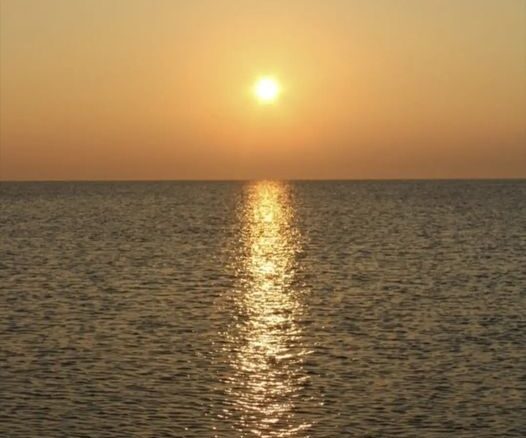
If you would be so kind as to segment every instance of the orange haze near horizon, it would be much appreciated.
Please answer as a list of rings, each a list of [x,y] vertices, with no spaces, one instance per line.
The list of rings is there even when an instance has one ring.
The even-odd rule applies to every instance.
[[[526,178],[526,2],[522,0],[489,0],[265,1],[203,0],[199,1],[147,0],[0,0],[0,180],[248,179],[487,178]],[[254,98],[253,87],[257,78],[268,75],[279,79],[280,97],[271,105],[263,105]]]

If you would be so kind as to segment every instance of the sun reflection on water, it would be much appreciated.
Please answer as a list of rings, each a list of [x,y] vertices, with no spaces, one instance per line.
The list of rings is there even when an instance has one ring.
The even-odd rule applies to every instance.
[[[238,266],[241,286],[235,297],[236,323],[229,335],[229,344],[236,346],[230,362],[234,372],[229,383],[229,394],[232,401],[232,414],[237,417],[241,435],[288,437],[303,435],[309,426],[295,417],[295,400],[299,397],[308,378],[303,369],[302,363],[307,352],[304,348],[299,320],[302,313],[301,291],[294,283],[299,236],[293,224],[293,211],[289,189],[286,184],[273,182],[261,182],[249,187],[243,219],[244,223],[242,257]]]

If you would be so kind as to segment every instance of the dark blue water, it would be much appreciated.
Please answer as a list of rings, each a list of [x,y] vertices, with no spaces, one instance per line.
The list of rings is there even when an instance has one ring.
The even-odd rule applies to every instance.
[[[295,182],[25,183],[0,183],[0,436],[10,437],[523,437],[526,430],[526,181],[422,181],[418,182]]]

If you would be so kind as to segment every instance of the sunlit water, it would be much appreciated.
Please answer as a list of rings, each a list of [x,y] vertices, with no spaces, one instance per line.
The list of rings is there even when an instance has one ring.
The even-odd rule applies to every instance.
[[[526,433],[526,182],[522,181],[423,182],[87,183],[0,183],[0,436],[13,437],[463,437],[523,437]]]

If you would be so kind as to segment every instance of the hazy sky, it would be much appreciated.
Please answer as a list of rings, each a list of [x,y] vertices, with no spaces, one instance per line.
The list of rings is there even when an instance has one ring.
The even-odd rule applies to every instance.
[[[0,0],[0,179],[177,179],[526,177],[526,0],[276,0]],[[279,101],[272,105],[258,105],[250,91],[255,79],[262,74],[274,74],[284,87]]]

